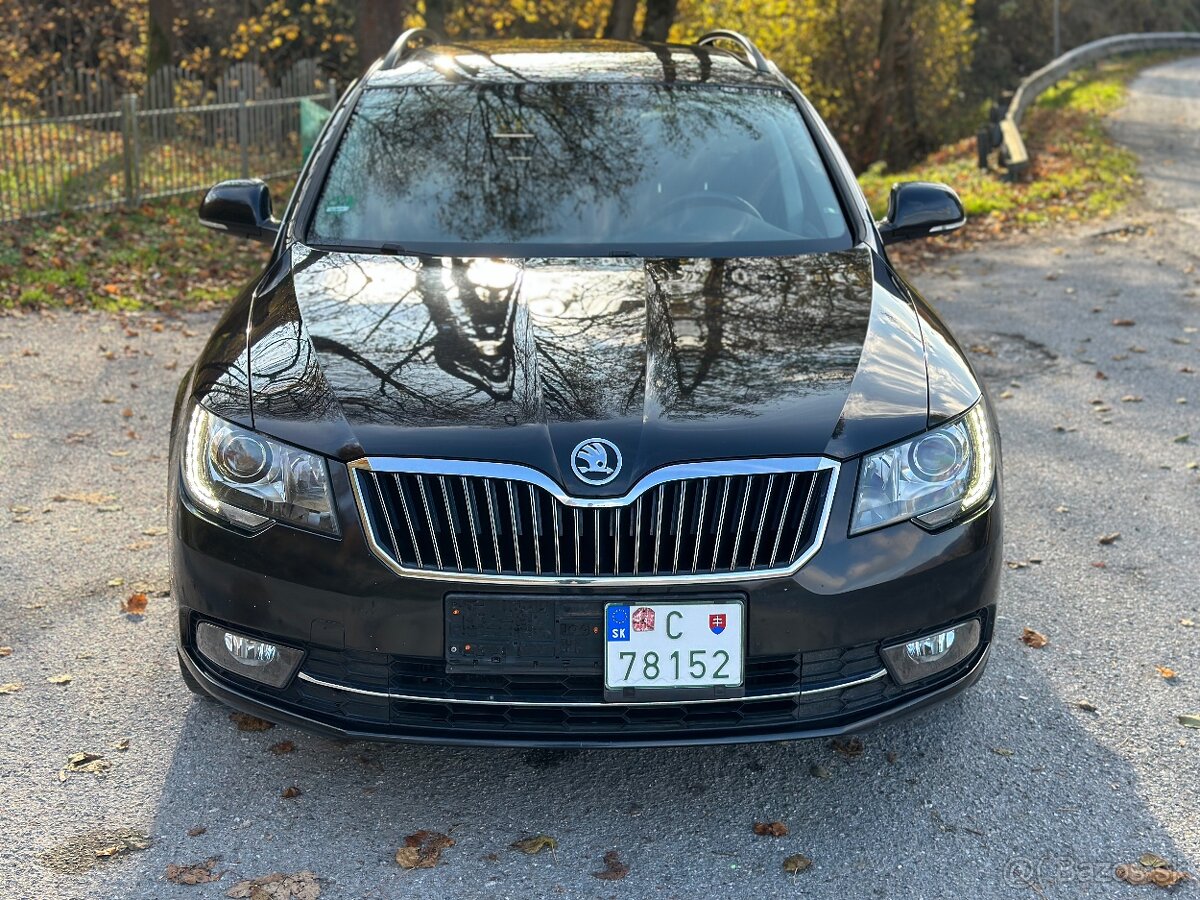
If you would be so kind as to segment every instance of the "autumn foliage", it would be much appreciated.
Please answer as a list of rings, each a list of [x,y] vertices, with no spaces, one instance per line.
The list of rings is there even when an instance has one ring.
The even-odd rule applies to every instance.
[[[905,166],[945,143],[972,134],[982,118],[982,103],[1051,56],[1049,3],[1020,4],[1005,0],[543,0],[108,0],[104,3],[49,4],[41,0],[8,0],[0,6],[0,81],[7,87],[4,104],[35,107],[54,79],[81,69],[112,78],[122,89],[136,89],[151,70],[177,63],[215,81],[232,63],[249,62],[276,76],[307,57],[346,84],[405,27],[428,25],[459,41],[495,36],[635,38],[689,40],[716,26],[744,31],[809,94],[858,168],[883,160],[892,168]],[[1065,47],[1118,31],[1200,28],[1200,7],[1191,0],[1062,0]]]

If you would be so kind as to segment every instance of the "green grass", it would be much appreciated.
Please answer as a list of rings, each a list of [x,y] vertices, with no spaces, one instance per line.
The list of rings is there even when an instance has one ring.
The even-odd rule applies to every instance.
[[[1143,67],[1166,58],[1160,53],[1110,61],[1072,75],[1042,95],[1025,116],[1021,130],[1031,155],[1031,166],[1019,181],[1003,181],[999,172],[978,170],[974,137],[943,148],[921,164],[903,172],[890,173],[879,163],[858,178],[877,216],[884,215],[891,186],[897,181],[926,180],[947,183],[958,192],[971,219],[967,231],[992,230],[1008,224],[1030,229],[1053,223],[1111,216],[1132,197],[1138,176],[1135,156],[1108,138],[1103,119],[1124,104],[1127,82]]]

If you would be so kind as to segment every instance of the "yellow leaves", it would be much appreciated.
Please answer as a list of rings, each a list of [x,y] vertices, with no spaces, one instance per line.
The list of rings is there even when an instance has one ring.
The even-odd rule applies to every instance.
[[[290,875],[275,873],[255,879],[238,882],[224,895],[233,900],[318,900],[320,893],[319,879],[312,871],[304,870]]]
[[[510,844],[511,849],[517,850],[528,855],[535,855],[546,849],[553,851],[557,848],[558,844],[556,839],[548,835],[540,834],[520,839]]]
[[[431,868],[437,864],[444,849],[454,846],[455,841],[447,835],[440,832],[421,830],[406,836],[403,846],[396,851],[395,858],[397,864],[406,869]]]
[[[141,616],[145,614],[148,603],[148,598],[146,594],[141,592],[137,592],[130,595],[127,599],[122,602],[121,611],[128,615]]]
[[[212,872],[219,860],[216,856],[199,863],[187,865],[170,864],[166,867],[165,876],[168,881],[176,884],[193,885],[209,883],[220,880],[222,874]]]
[[[803,854],[798,853],[789,856],[783,860],[783,868],[784,872],[794,875],[808,870],[812,865],[812,860]]]
[[[1031,648],[1038,649],[1044,648],[1049,643],[1049,639],[1046,635],[1026,626],[1021,635],[1021,641]]]
[[[111,769],[112,763],[108,761],[100,754],[85,752],[78,752],[69,756],[65,765],[59,772],[59,778],[60,782],[67,780],[68,774],[93,774],[100,777]]]

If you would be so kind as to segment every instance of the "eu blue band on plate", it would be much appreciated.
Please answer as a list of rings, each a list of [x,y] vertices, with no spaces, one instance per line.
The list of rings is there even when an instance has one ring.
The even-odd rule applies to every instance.
[[[630,606],[607,606],[606,633],[608,641],[630,641]]]

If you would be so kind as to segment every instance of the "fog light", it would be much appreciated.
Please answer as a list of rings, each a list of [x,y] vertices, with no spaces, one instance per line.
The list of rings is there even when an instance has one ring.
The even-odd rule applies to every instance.
[[[895,681],[905,684],[929,677],[952,667],[968,657],[979,646],[981,631],[980,619],[974,618],[953,627],[928,634],[909,641],[884,647],[882,653],[884,662]]]
[[[252,666],[264,666],[275,660],[277,655],[277,648],[275,644],[268,643],[227,631],[224,635],[224,644],[227,651],[242,664]]]
[[[196,646],[202,656],[210,662],[225,670],[277,688],[283,687],[291,679],[303,656],[302,650],[269,642],[233,631],[228,630],[209,622],[201,622],[196,629]]]
[[[946,654],[953,646],[956,634],[955,628],[937,634],[909,642],[905,646],[906,653],[913,662],[920,663],[928,663],[936,661]],[[228,635],[226,639],[228,645]]]

